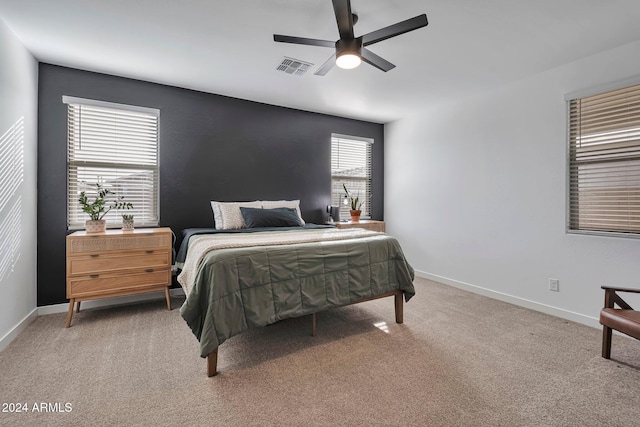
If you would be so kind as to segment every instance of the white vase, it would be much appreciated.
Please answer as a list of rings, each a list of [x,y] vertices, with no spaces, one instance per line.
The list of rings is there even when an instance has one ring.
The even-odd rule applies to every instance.
[[[106,231],[106,220],[102,219],[103,220],[87,220],[85,223],[85,227],[86,233],[102,233]]]

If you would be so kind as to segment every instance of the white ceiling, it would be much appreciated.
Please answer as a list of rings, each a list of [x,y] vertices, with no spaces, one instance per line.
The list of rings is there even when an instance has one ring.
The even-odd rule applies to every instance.
[[[385,73],[365,64],[354,70],[332,69],[324,78],[312,74],[333,52],[329,48],[273,43],[273,33],[303,37],[336,40],[338,33],[331,0],[0,0],[0,17],[39,61],[139,79],[283,106],[385,123],[450,100],[497,87],[592,54],[640,39],[640,0],[352,0],[352,8],[360,17],[355,29],[356,37],[426,12],[429,20],[427,27],[369,46],[370,50],[395,64],[397,68]],[[284,55],[315,64],[305,76],[293,76],[274,70]]]

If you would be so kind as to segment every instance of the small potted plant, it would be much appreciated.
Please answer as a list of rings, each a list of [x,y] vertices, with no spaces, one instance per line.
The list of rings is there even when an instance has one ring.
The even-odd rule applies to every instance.
[[[122,230],[125,231],[132,231],[134,228],[134,215],[130,214],[122,214]]]
[[[134,214],[125,214],[121,214],[122,220],[122,231],[132,231],[134,228]],[[121,196],[114,202],[113,207],[118,210],[124,209],[125,210],[132,209],[133,207],[132,203],[126,202],[123,201],[123,197]]]
[[[85,222],[85,228],[87,233],[98,233],[106,231],[106,220],[103,219],[106,214],[112,209],[129,209],[133,207],[131,203],[124,202],[122,196],[116,199],[112,204],[108,205],[106,200],[107,196],[115,194],[98,183],[96,185],[96,190],[97,194],[94,200],[90,202],[85,192],[81,192],[78,200],[82,207],[82,210],[90,216],[90,219]]]
[[[352,222],[359,222],[361,213],[361,209],[363,202],[359,200],[359,195],[355,197],[351,196],[350,192],[347,189],[345,184],[342,184],[346,194],[345,201],[346,201],[348,197],[348,202],[350,205],[350,213]]]

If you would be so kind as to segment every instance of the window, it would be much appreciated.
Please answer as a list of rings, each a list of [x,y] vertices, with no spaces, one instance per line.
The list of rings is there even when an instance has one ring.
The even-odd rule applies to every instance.
[[[640,235],[640,84],[591,96],[573,99],[569,99],[569,230],[589,232],[610,232]]]
[[[332,134],[331,159],[332,193],[331,205],[340,207],[340,218],[349,218],[350,205],[344,205],[344,194],[343,183],[353,197],[359,197],[363,203],[361,209],[363,218],[369,218],[371,214],[371,156],[373,140],[369,138],[364,138]]]
[[[159,110],[69,97],[64,96],[62,101],[68,105],[68,229],[83,228],[88,215],[82,211],[78,199],[80,192],[85,191],[90,201],[96,196],[96,183],[111,191],[133,205],[133,209],[117,212],[114,208],[103,218],[107,220],[107,226],[120,227],[122,222],[120,214],[134,214],[136,225],[149,226],[157,226],[159,222],[159,179],[158,132]]]

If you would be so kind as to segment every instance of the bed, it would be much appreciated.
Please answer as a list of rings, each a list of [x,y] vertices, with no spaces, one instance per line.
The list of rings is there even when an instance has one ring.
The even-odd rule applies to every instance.
[[[413,285],[414,271],[407,262],[396,239],[386,234],[360,229],[338,229],[331,226],[304,224],[285,227],[254,227],[235,229],[187,229],[183,231],[183,241],[176,257],[176,265],[180,270],[178,281],[185,291],[186,299],[180,310],[182,316],[200,343],[200,356],[207,359],[207,372],[210,377],[216,375],[218,348],[225,340],[253,328],[265,326],[287,318],[312,315],[312,335],[315,334],[315,313],[329,309],[378,298],[394,296],[396,322],[402,323],[403,300],[408,301],[415,293]]]

